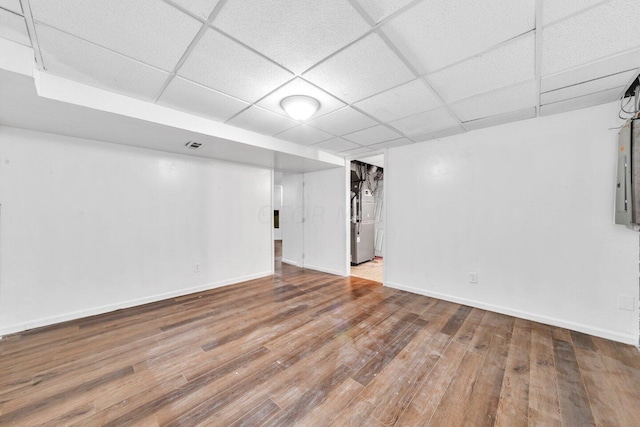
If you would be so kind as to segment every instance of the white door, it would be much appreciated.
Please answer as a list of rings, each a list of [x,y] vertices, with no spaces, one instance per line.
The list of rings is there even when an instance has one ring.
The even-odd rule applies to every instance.
[[[280,226],[282,242],[282,262],[301,267],[303,266],[303,218],[304,214],[303,197],[303,174],[295,174],[283,173],[282,180],[282,205],[280,211]]]

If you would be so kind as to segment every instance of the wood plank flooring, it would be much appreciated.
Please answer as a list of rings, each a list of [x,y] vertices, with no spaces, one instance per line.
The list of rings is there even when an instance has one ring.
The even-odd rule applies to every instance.
[[[640,417],[640,353],[633,347],[528,321],[382,287],[379,283],[353,277],[344,278],[283,265],[275,276],[9,336],[0,341],[0,425],[149,426],[289,426],[636,426]]]

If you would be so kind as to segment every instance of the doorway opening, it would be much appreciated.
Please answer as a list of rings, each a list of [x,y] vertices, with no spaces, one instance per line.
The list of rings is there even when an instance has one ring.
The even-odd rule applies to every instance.
[[[384,154],[362,158],[350,162],[350,253],[351,275],[382,283],[384,274]]]
[[[303,174],[280,171],[274,171],[273,178],[273,198],[274,222],[273,226],[274,252],[274,275],[280,275],[282,270],[287,268],[304,266],[304,231],[303,227],[304,217],[304,204],[303,195],[304,178]]]
[[[283,189],[282,180],[283,174],[279,171],[273,171],[273,197],[272,201],[273,211],[273,234],[274,256],[274,272],[277,276],[281,274],[282,266],[282,230],[280,226],[280,217],[283,201]]]

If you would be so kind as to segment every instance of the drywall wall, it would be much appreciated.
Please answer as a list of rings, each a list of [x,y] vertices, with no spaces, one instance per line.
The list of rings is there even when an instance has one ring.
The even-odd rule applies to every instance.
[[[272,274],[271,171],[266,169],[5,127],[0,127],[0,201],[2,208],[0,219],[0,333],[4,334]]]
[[[387,246],[385,264],[387,285],[419,293],[535,320],[621,341],[638,344],[638,233],[613,224],[614,194],[618,132],[607,129],[619,125],[617,104],[609,104],[592,108],[495,127],[434,141],[389,149],[385,179],[387,194],[386,242]],[[619,302],[632,302],[634,309],[630,311],[618,307]],[[477,273],[477,283],[470,283],[470,272]]]
[[[347,177],[345,168],[336,168],[328,170],[304,174],[304,210],[305,214],[304,229],[304,267],[344,276],[348,275],[349,270],[347,254],[348,217],[347,210]]]
[[[304,240],[303,219],[304,215],[303,196],[303,174],[282,173],[282,206],[280,214],[280,223],[282,242],[282,262],[301,267],[303,266],[303,245]]]

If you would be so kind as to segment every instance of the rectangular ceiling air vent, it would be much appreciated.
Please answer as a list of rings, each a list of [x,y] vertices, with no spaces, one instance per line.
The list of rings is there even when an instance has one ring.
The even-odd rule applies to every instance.
[[[194,149],[194,150],[199,148],[202,144],[194,141],[190,141],[185,144],[185,145],[187,148]]]

